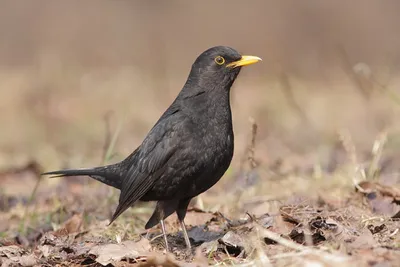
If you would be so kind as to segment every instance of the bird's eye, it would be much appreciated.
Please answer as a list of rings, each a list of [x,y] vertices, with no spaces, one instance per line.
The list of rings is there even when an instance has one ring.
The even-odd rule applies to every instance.
[[[215,61],[218,65],[221,65],[225,63],[225,59],[221,56],[218,56],[214,59]]]

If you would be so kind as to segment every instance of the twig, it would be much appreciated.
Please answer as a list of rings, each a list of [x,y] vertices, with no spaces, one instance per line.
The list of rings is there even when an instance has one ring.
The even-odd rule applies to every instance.
[[[249,166],[250,170],[248,171],[251,171],[257,167],[258,165],[257,161],[255,159],[255,152],[256,138],[258,127],[257,123],[255,122],[254,118],[250,117],[249,121],[251,125],[250,133],[251,133],[250,141],[246,148],[246,151],[242,158],[240,165],[239,173],[243,173],[245,168],[245,163],[249,163]],[[246,181],[248,180],[248,176],[246,174]]]
[[[290,240],[283,238],[279,235],[271,231],[266,229],[260,225],[258,223],[258,225],[257,229],[262,231],[264,236],[278,243],[279,244],[291,249],[298,251],[305,254],[313,254],[321,257],[326,259],[327,260],[337,262],[342,262],[348,259],[348,257],[344,255],[336,255],[329,253],[316,249],[300,245]]]
[[[112,111],[108,111],[104,116],[105,130],[105,138],[104,140],[103,151],[101,160],[101,164],[105,163],[105,161],[108,149],[109,149],[111,141],[111,133],[110,118],[112,114]]]
[[[311,124],[307,116],[300,106],[297,102],[294,95],[291,84],[290,83],[289,78],[286,73],[282,73],[280,78],[284,94],[288,102],[290,107],[292,107],[292,108],[304,123],[306,123],[311,129]]]
[[[255,159],[255,145],[258,126],[254,119],[250,117],[249,120],[251,124],[251,138],[246,150],[245,154],[242,159],[240,165],[239,171],[239,175],[245,175],[245,185],[249,185],[249,174],[259,165],[257,161]],[[246,186],[241,186],[236,190],[237,194],[235,195],[237,195],[235,203],[237,203],[238,204],[244,193],[245,187]],[[248,163],[248,168],[244,168],[246,163]]]
[[[112,156],[112,155],[115,145],[120,133],[122,126],[122,120],[119,120],[117,126],[117,127],[114,133],[110,142],[104,158],[104,165]]]
[[[272,256],[271,255],[271,259],[278,259],[292,257],[296,257],[300,256],[309,255],[310,253],[311,252],[307,250],[303,250],[305,251],[295,252],[283,253]]]
[[[368,173],[367,178],[372,180],[376,178],[377,178],[378,175],[377,175],[380,170],[380,168],[379,163],[382,157],[383,150],[384,146],[387,141],[387,132],[388,131],[384,130],[378,136],[374,142],[372,150],[372,155],[373,157],[367,172]]]
[[[271,231],[266,229],[260,225],[259,226],[258,228],[263,232],[264,237],[266,237],[288,248],[298,251],[307,251],[311,250],[311,249],[305,246],[301,245],[289,240],[284,238],[277,234]]]
[[[389,237],[393,237],[395,235],[399,232],[399,228],[395,229],[390,235],[389,233]]]
[[[38,188],[42,180],[42,176],[40,175],[39,175],[34,187],[29,198],[24,210],[23,218],[21,222],[20,223],[20,231],[22,231],[22,229],[25,233],[26,223],[27,219],[28,209],[36,195]]]

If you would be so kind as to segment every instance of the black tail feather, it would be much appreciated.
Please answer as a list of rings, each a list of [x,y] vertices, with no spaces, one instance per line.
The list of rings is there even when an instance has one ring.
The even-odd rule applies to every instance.
[[[72,176],[88,176],[96,180],[113,187],[121,190],[122,178],[117,174],[112,172],[112,168],[107,167],[102,167],[83,169],[71,169],[54,171],[42,173],[42,175],[53,175],[49,178],[65,177]]]

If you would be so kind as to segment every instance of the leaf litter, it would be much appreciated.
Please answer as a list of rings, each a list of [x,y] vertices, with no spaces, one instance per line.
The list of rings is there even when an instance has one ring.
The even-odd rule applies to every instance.
[[[397,183],[388,184],[385,174],[381,173],[382,179],[364,180],[355,184],[335,184],[334,175],[340,175],[343,171],[330,169],[327,173],[334,182],[327,182],[305,178],[294,174],[262,182],[262,170],[269,167],[254,157],[254,149],[248,149],[249,156],[245,160],[238,175],[232,176],[240,190],[228,186],[227,190],[235,193],[222,196],[211,192],[206,194],[206,208],[190,207],[185,220],[193,247],[191,252],[186,251],[184,239],[175,215],[168,217],[166,223],[173,252],[166,254],[159,226],[143,233],[145,219],[152,213],[152,204],[140,203],[112,225],[108,227],[108,219],[117,201],[116,194],[95,183],[82,183],[81,178],[60,180],[55,184],[39,179],[39,165],[30,163],[20,168],[13,168],[0,172],[0,223],[0,263],[4,266],[73,266],[77,265],[98,266],[197,266],[220,265],[267,266],[383,266],[395,266],[400,260],[399,188]],[[263,187],[266,183],[271,189],[266,197]],[[293,189],[306,187],[306,191]],[[246,194],[248,188],[253,194]],[[273,188],[281,188],[280,193]],[[21,181],[26,187],[15,181]],[[254,145],[254,138],[250,145]]]

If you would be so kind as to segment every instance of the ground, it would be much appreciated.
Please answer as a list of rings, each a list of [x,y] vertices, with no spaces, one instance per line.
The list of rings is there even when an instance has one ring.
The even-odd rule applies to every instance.
[[[151,214],[153,205],[149,203],[138,203],[109,227],[109,218],[117,203],[118,191],[84,177],[72,177],[49,182],[46,178],[40,177],[41,167],[37,162],[4,170],[0,175],[0,182],[3,192],[0,204],[1,220],[0,258],[3,266],[72,266],[76,265],[103,266],[195,266],[222,265],[255,266],[346,266],[398,266],[400,257],[400,208],[400,190],[397,179],[384,179],[394,175],[385,175],[381,168],[382,154],[385,137],[381,135],[375,142],[375,152],[365,169],[352,169],[352,165],[335,169],[329,173],[316,167],[312,170],[294,170],[284,173],[284,169],[276,163],[272,166],[264,166],[255,155],[256,125],[253,121],[252,133],[240,170],[228,172],[224,186],[224,194],[220,195],[220,190],[212,190],[194,201],[190,207],[186,219],[193,248],[191,252],[187,251],[176,217],[172,216],[167,220],[168,238],[173,252],[166,254],[159,226],[144,232],[144,224]],[[343,148],[336,148],[344,151],[351,159],[351,142],[343,137]]]

